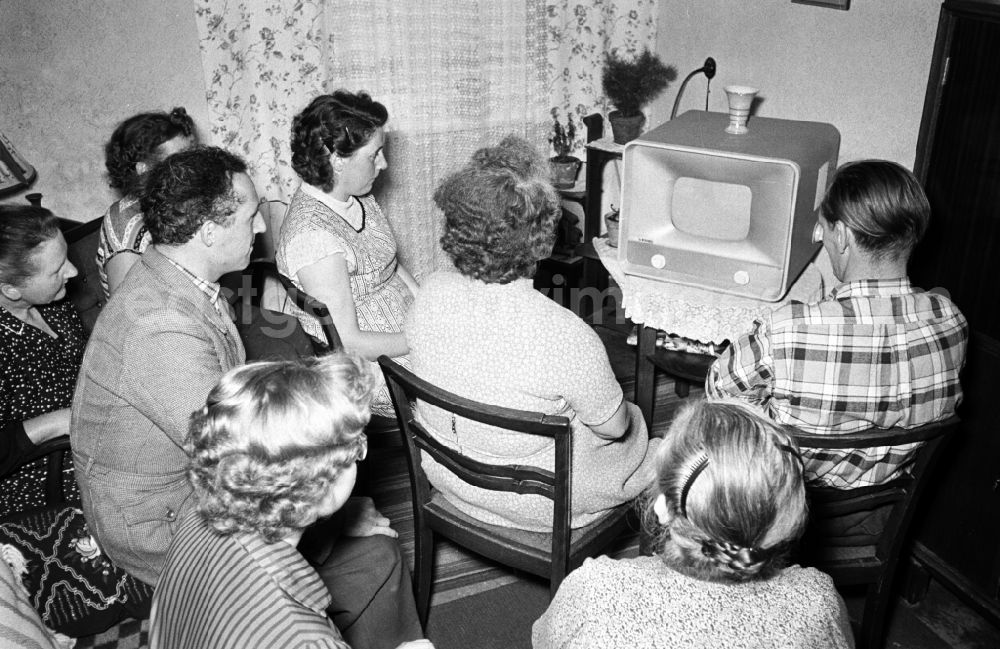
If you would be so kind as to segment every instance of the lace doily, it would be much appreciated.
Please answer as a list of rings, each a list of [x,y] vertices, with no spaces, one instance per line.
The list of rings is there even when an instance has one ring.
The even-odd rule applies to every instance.
[[[827,256],[821,253],[806,268],[790,289],[784,299],[778,302],[768,302],[662,281],[627,275],[623,271],[617,257],[619,249],[609,246],[605,238],[594,238],[593,243],[600,259],[622,291],[625,315],[635,322],[707,344],[711,343],[720,344],[727,340],[732,340],[749,329],[754,320],[793,300],[807,302],[818,301],[836,282]]]

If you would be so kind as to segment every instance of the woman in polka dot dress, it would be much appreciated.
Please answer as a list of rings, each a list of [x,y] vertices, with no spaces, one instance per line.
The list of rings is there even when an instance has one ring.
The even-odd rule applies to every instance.
[[[0,206],[0,427],[0,475],[6,474],[40,443],[68,434],[71,400],[86,340],[82,323],[72,304],[65,298],[67,281],[77,275],[77,270],[67,258],[67,244],[52,213],[45,209],[28,206]],[[31,475],[42,472],[43,459],[9,477],[0,486],[0,516],[27,509],[44,503],[43,483]]]

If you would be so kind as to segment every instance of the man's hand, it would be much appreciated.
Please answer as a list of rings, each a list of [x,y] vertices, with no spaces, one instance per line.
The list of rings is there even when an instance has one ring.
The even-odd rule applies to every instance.
[[[398,537],[398,533],[391,528],[389,519],[383,516],[375,507],[371,497],[350,497],[344,507],[343,511],[345,524],[343,534],[350,537],[364,537],[379,534],[395,538]]]

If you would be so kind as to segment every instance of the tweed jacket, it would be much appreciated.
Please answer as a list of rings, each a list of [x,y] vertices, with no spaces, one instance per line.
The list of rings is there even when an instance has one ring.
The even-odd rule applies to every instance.
[[[96,324],[85,353],[73,401],[70,437],[85,516],[99,544],[113,562],[144,582],[155,585],[171,541],[185,515],[195,503],[185,474],[188,459],[182,447],[191,413],[203,406],[208,393],[226,371],[245,363],[245,352],[232,319],[218,312],[206,294],[152,245],[104,308]]]

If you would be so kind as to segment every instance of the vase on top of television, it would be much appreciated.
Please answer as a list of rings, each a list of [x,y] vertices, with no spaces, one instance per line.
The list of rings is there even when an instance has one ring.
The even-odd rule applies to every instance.
[[[616,109],[608,114],[615,143],[624,144],[636,138],[641,134],[645,119],[642,109],[665,89],[678,76],[675,67],[665,65],[658,56],[646,48],[639,56],[621,55],[614,51],[607,53],[602,75],[602,85],[605,96]]]
[[[560,121],[558,108],[553,107],[550,112],[553,119],[552,132],[549,139],[555,153],[550,159],[553,183],[557,189],[569,189],[575,186],[577,177],[583,161],[572,154],[577,144],[576,139],[576,125],[571,114],[567,115],[565,125]]]

